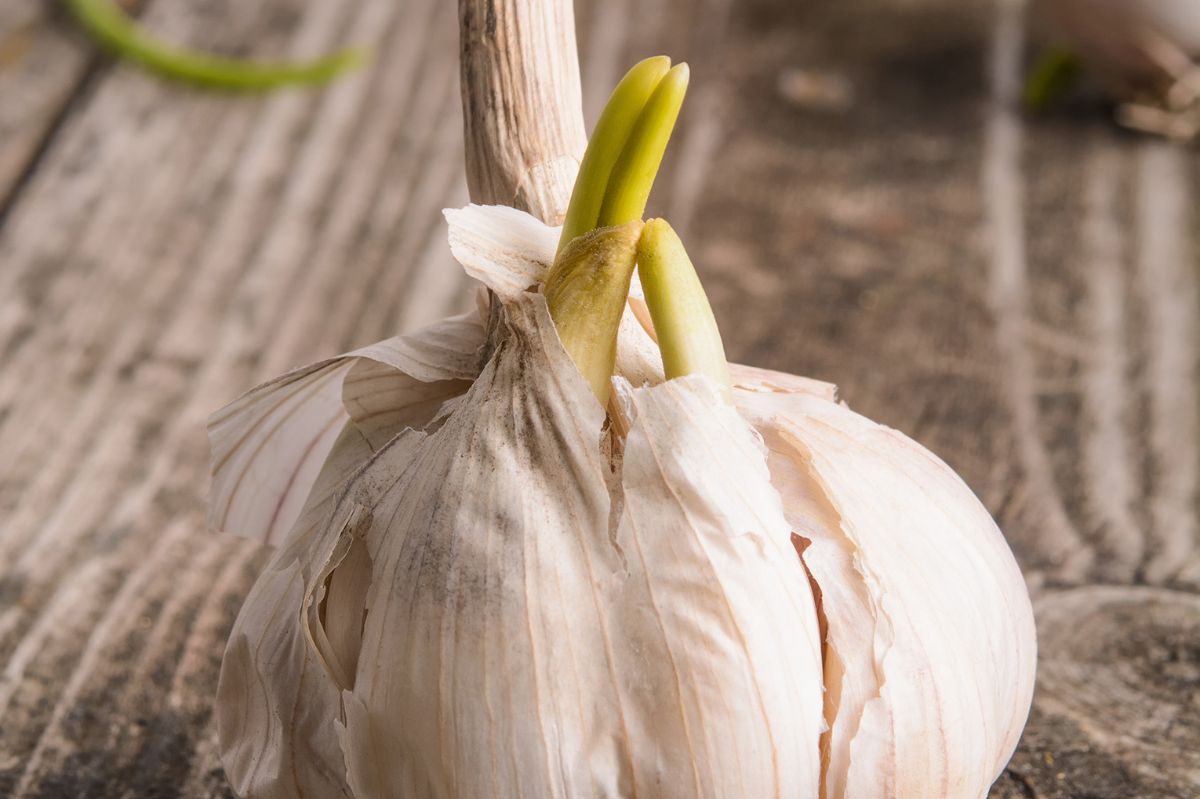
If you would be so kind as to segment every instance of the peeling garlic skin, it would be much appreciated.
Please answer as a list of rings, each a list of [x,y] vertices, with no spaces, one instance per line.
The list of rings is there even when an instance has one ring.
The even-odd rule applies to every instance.
[[[699,376],[664,382],[651,340],[632,311],[621,328],[617,371],[647,386],[616,377],[608,414],[624,439],[615,468],[600,441],[605,414],[559,343],[542,298],[529,292],[553,257],[557,232],[512,209],[472,207],[449,213],[452,250],[468,272],[491,288],[503,303],[503,324],[489,345],[478,320],[455,320],[298,372],[260,388],[214,418],[214,519],[245,520],[252,535],[290,530],[238,616],[223,666],[217,707],[223,760],[235,790],[244,797],[625,797],[977,797],[983,795],[1014,747],[1030,703],[1034,663],[1033,619],[1019,571],[992,520],[953,472],[917,444],[838,405],[828,384],[734,365],[736,410],[722,403],[715,383]],[[238,485],[278,471],[301,481],[268,480],[254,500],[276,510],[261,514]],[[331,419],[338,436],[313,430],[312,419]],[[800,559],[793,534],[808,542]]]
[[[977,797],[985,794],[1014,751],[1031,703],[1036,665],[1036,645],[1032,611],[1022,576],[998,528],[967,486],[944,463],[910,439],[823,398],[769,388],[770,374],[741,375],[754,390],[735,391],[739,409],[762,434],[770,451],[771,476],[782,497],[787,519],[807,542],[801,558],[821,592],[826,623],[826,716],[831,730],[822,744],[828,753],[824,796],[864,797],[887,796]]]
[[[347,731],[349,779],[358,796],[455,797],[660,796],[664,797],[801,796],[816,792],[820,657],[811,596],[788,542],[789,531],[777,502],[773,505],[762,452],[746,424],[729,411],[719,424],[695,413],[716,404],[708,387],[663,386],[626,392],[633,414],[616,496],[611,496],[598,440],[604,414],[557,344],[540,298],[529,296],[505,307],[511,332],[445,427],[393,460],[384,452],[362,475],[374,484],[371,473],[404,474],[383,496],[362,496],[379,521],[366,533],[381,584],[372,590],[362,660],[387,667],[360,671]],[[709,474],[692,470],[696,449],[713,446],[717,438],[735,466],[760,472],[733,491],[720,489]],[[382,750],[396,753],[382,762],[360,754]]]
[[[701,378],[646,388],[617,387],[629,426],[617,484],[612,490],[599,440],[605,414],[557,341],[542,298],[527,294],[505,305],[508,334],[454,412],[436,432],[401,431],[347,482],[326,526],[303,531],[316,547],[290,539],[271,566],[268,588],[255,591],[240,619],[222,677],[223,694],[233,700],[229,685],[266,687],[221,712],[256,715],[269,736],[271,719],[300,718],[294,731],[282,727],[276,751],[313,750],[325,766],[336,761],[330,739],[335,726],[350,795],[364,797],[643,797],[814,796],[818,790],[822,666],[812,597],[766,468],[764,449],[750,427],[719,399],[715,385]],[[344,633],[298,608],[319,606],[326,561],[348,540],[364,542],[371,573],[354,681],[337,683],[337,648],[304,644]],[[286,795],[294,776],[270,760],[237,789],[247,795]],[[261,752],[256,734],[222,736],[235,764]],[[729,471],[698,468],[718,452]],[[324,729],[303,723],[323,715],[329,720]],[[253,626],[265,612],[273,624]]]

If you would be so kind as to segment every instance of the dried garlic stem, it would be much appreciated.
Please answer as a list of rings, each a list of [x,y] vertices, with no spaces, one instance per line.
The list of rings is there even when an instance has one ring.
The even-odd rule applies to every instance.
[[[558,249],[560,254],[570,241],[596,227],[600,209],[613,167],[629,139],[629,134],[650,97],[670,67],[670,59],[666,56],[655,56],[642,61],[629,70],[613,91],[595,127],[586,149],[564,221]]]
[[[698,374],[706,375],[719,384],[726,401],[732,404],[731,383],[721,336],[712,310],[695,269],[679,237],[664,219],[651,219],[645,223],[637,248],[637,258],[639,274],[661,351],[666,378]]]
[[[80,24],[98,41],[117,55],[138,63],[150,71],[159,75],[212,88],[248,91],[261,91],[291,84],[322,84],[365,61],[365,52],[357,49],[342,50],[310,62],[288,63],[263,63],[222,57],[174,46],[161,42],[143,30],[112,0],[67,0],[67,6]]]

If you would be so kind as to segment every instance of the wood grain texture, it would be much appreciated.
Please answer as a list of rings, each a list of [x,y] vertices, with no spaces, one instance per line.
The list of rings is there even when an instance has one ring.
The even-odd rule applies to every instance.
[[[1197,524],[1199,252],[1196,240],[1196,154],[1113,130],[1102,109],[1079,104],[1030,120],[1010,102],[1030,46],[1019,1],[873,0],[799,4],[780,0],[611,0],[577,4],[585,115],[589,124],[623,68],[660,51],[693,65],[692,91],[648,213],[669,215],[705,278],[732,358],[839,382],[850,405],[915,437],[948,460],[982,497],[1012,541],[1035,595],[1042,649],[1039,690],[1027,734],[993,797],[1200,796]],[[0,20],[38,19],[43,31],[0,75],[0,194],[16,186],[0,231],[0,538],[0,797],[228,797],[216,756],[210,706],[225,635],[266,553],[204,530],[205,416],[257,380],[425,323],[472,301],[446,249],[440,208],[466,202],[456,8],[439,0],[235,3],[228,0],[154,0],[144,21],[178,41],[264,55],[312,55],[344,42],[365,42],[377,53],[372,66],[320,92],[291,91],[263,98],[227,97],[166,86],[122,66],[99,68],[80,92],[75,76],[39,84],[59,48],[71,48],[79,76],[91,57],[59,19],[0,2]]]
[[[86,88],[88,75],[94,70],[97,61],[87,46],[66,26],[56,5],[38,2],[0,2],[0,185],[0,219],[4,215],[20,186],[36,168],[43,148],[54,136],[60,123]]]

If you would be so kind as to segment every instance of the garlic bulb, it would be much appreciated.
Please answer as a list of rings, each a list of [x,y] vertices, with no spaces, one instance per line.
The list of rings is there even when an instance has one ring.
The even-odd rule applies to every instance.
[[[687,296],[689,284],[674,279],[686,257],[665,224],[614,220],[560,248],[560,232],[513,208],[471,206],[446,212],[451,251],[498,305],[295,371],[249,392],[213,417],[212,526],[279,544],[236,620],[223,665],[217,705],[222,759],[240,796],[465,799],[492,797],[980,797],[1011,756],[1031,702],[1035,662],[1034,623],[1023,579],[999,531],[981,504],[947,466],[914,442],[845,408],[826,383],[743,366],[725,367],[719,343],[692,347],[663,308],[663,286]],[[558,296],[580,282],[603,287],[588,311],[610,316],[612,335],[589,333]],[[585,162],[583,172],[617,186],[621,158],[605,167]],[[578,269],[576,258],[593,258],[611,274]],[[567,219],[586,231],[603,210]],[[619,198],[636,218],[645,204]],[[630,278],[636,256],[647,283]],[[702,294],[688,307],[710,315]]]
[[[981,796],[1015,747],[1031,698],[1035,659],[1032,615],[1020,573],[990,516],[950,469],[917,444],[844,408],[827,384],[746,367],[733,367],[736,411],[723,404],[714,381],[694,376],[637,388],[618,376],[612,390],[628,428],[616,472],[600,441],[604,412],[558,341],[537,284],[553,260],[558,232],[511,208],[473,207],[447,213],[452,248],[463,266],[503,302],[505,326],[489,348],[480,318],[465,316],[292,373],[247,395],[214,418],[214,526],[281,543],[236,623],[222,673],[219,702],[222,749],[233,786],[242,796],[469,797],[514,796]],[[650,370],[647,340],[628,342],[624,358]]]

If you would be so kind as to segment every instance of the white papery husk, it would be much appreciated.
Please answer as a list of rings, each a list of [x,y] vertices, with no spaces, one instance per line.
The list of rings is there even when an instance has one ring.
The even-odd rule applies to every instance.
[[[979,797],[996,777],[1015,746],[1031,701],[1035,657],[1032,615],[1021,575],[991,518],[957,475],[918,444],[843,407],[828,384],[735,365],[735,410],[705,377],[662,381],[644,307],[635,295],[622,328],[609,435],[602,433],[606,417],[559,342],[536,286],[553,258],[558,232],[513,209],[473,207],[447,213],[452,250],[469,273],[494,291],[503,309],[490,337],[478,315],[468,315],[298,371],[252,391],[213,418],[213,526],[280,544],[235,623],[222,670],[217,708],[223,761],[235,790],[243,796],[464,797],[652,796],[657,797]]]

